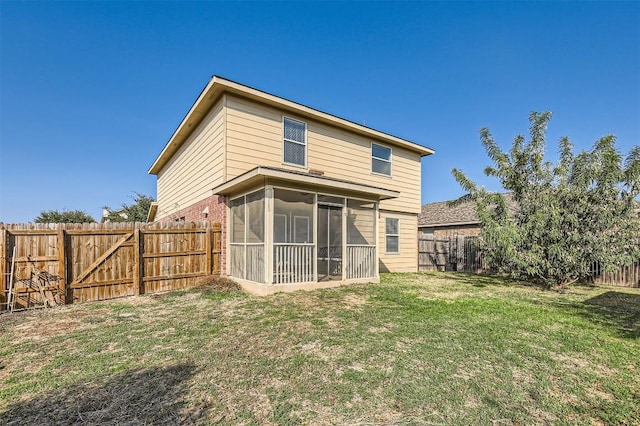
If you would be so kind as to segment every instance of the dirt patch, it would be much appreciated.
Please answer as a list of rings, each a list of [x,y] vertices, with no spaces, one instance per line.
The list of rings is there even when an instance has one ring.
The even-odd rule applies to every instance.
[[[343,299],[343,304],[348,308],[359,308],[367,303],[367,297],[363,295],[362,295],[348,294],[350,295],[346,295]]]
[[[468,370],[467,368],[459,367],[458,368],[455,374],[453,374],[453,377],[459,378],[465,381],[468,381],[472,379],[476,376],[476,372],[474,371]]]
[[[83,311],[76,307],[70,308],[64,307],[59,309],[43,310],[29,312],[29,315],[23,315],[19,313],[6,314],[15,317],[3,323],[3,332],[11,332],[14,337],[10,342],[14,344],[19,344],[26,341],[43,342],[57,336],[61,336],[80,329],[96,328],[99,325],[86,320],[89,318],[108,315],[110,311],[106,309],[87,311]]]
[[[571,370],[585,369],[591,367],[591,363],[590,361],[578,356],[570,356],[558,354],[555,358],[562,363],[564,368]]]
[[[123,298],[113,299],[107,300],[102,303],[111,303],[115,302],[120,303],[136,306],[148,304],[153,302],[153,299],[147,295],[142,296],[131,296]]]
[[[464,405],[465,408],[470,409],[476,408],[480,406],[480,402],[474,396],[470,396],[466,398]]]
[[[589,390],[589,394],[596,398],[600,400],[609,401],[614,401],[616,397],[612,394],[608,392],[606,392],[594,387],[593,387]]]
[[[397,326],[393,324],[388,323],[378,327],[369,327],[368,331],[371,333],[391,333]]]
[[[533,375],[529,372],[516,367],[512,369],[513,380],[519,383],[522,383],[528,386],[533,384],[534,383],[534,379]]]
[[[175,328],[171,327],[171,328],[164,329],[153,333],[153,337],[157,339],[158,338],[159,338],[173,334],[175,334],[176,331]]]

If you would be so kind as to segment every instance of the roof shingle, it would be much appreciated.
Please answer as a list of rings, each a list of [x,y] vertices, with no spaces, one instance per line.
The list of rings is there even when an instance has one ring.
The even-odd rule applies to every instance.
[[[479,220],[476,211],[475,202],[466,202],[453,207],[448,206],[449,201],[429,203],[422,206],[418,221],[419,227],[447,226],[467,224],[479,224]],[[514,209],[514,203],[510,193],[503,194],[503,196],[508,205],[510,211]]]

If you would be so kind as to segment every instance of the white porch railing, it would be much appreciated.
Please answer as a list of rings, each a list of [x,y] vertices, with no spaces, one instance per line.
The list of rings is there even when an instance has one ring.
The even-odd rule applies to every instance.
[[[376,251],[376,246],[372,245],[347,245],[347,249],[345,262],[346,272],[346,279],[372,278],[376,276],[376,264],[377,260]]]
[[[283,284],[312,282],[314,278],[314,264],[317,260],[313,257],[314,251],[314,244],[273,244],[273,284]],[[231,244],[231,265],[230,276],[241,278],[260,283],[265,283],[265,256],[263,244]],[[376,247],[371,245],[347,245],[346,255],[342,262],[345,268],[345,279],[359,279],[374,278],[376,274]]]
[[[313,272],[314,260],[313,258],[314,244],[274,244],[273,251],[273,284],[280,284],[310,282],[314,280]]]

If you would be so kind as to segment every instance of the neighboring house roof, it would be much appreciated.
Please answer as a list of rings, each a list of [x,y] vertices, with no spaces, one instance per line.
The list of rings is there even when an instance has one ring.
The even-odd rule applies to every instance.
[[[238,83],[218,76],[213,76],[196,100],[166,145],[149,170],[149,174],[158,174],[210,110],[213,106],[224,93],[234,94],[290,112],[324,123],[385,142],[395,146],[400,146],[425,156],[433,154],[434,150],[415,143],[347,120],[309,107]]]
[[[466,202],[453,207],[449,207],[449,201],[438,202],[423,204],[418,220],[419,227],[431,227],[454,226],[479,224],[480,222],[476,212],[475,202]],[[510,193],[502,194],[508,206],[509,210],[513,210],[515,205]]]
[[[121,209],[116,210],[112,210],[107,207],[103,207],[102,212],[101,224],[102,223],[106,223],[110,222],[109,217],[110,215],[115,213],[116,214],[125,219],[128,217],[126,213]]]

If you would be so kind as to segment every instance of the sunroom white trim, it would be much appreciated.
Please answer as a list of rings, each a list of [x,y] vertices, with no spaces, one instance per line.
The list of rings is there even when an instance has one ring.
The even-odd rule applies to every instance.
[[[212,188],[214,194],[228,195],[257,184],[262,183],[265,178],[278,179],[294,183],[311,185],[320,188],[333,192],[337,189],[361,194],[378,198],[382,200],[400,197],[400,192],[383,188],[322,176],[311,175],[311,174],[263,166],[258,166],[222,184]]]

